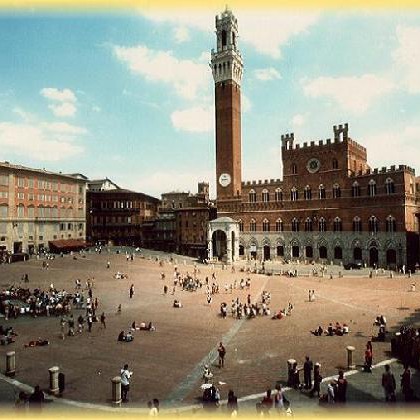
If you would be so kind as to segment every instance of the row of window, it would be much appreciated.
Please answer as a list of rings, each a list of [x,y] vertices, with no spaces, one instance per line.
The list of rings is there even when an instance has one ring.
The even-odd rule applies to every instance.
[[[53,224],[51,227],[53,231],[62,231],[69,230],[73,231],[79,230],[79,231],[84,229],[84,223],[61,223],[59,224]],[[19,235],[23,235],[24,229],[24,223],[18,223],[13,227],[16,228]],[[27,223],[27,229],[29,236],[35,232],[35,223]],[[0,222],[0,234],[7,234],[7,222]],[[46,224],[42,223],[37,224],[37,229],[38,233],[43,234],[45,231],[45,225]]]
[[[316,229],[320,232],[324,232],[328,231],[328,225],[326,219],[322,217],[317,222],[308,217],[303,223],[298,219],[294,217],[291,221],[291,231],[298,232],[302,229],[306,232],[311,232]],[[371,216],[368,220],[368,232],[377,233],[380,229],[380,225],[379,221],[375,216]],[[390,215],[385,219],[385,232],[394,232],[397,230],[396,219]],[[352,228],[353,232],[362,232],[363,230],[362,221],[360,217],[355,217],[352,222]],[[341,232],[343,229],[343,225],[342,220],[337,216],[333,221],[332,228],[333,232]],[[284,231],[284,222],[280,218],[275,221],[275,231],[280,232]],[[268,232],[271,230],[271,225],[268,219],[264,219],[262,222],[262,232]],[[251,219],[249,226],[249,232],[257,232],[257,224],[255,219]],[[242,220],[239,220],[240,231],[244,231],[244,224]]]
[[[394,181],[390,178],[388,178],[385,183],[384,188],[387,195],[396,193]],[[377,195],[377,185],[374,180],[370,180],[367,189],[367,196],[373,197]],[[357,197],[361,196],[361,188],[357,181],[352,184],[352,197]],[[310,201],[313,197],[311,186],[307,185],[303,191],[303,198]],[[334,184],[332,188],[332,194],[333,198],[341,198],[341,189],[338,184]],[[290,191],[290,201],[296,201],[299,199],[299,190],[294,186]],[[326,199],[326,190],[324,185],[320,184],[318,188],[317,197],[320,199]],[[277,188],[275,191],[274,196],[275,201],[283,201],[283,192],[281,188]],[[267,189],[263,189],[261,196],[262,202],[270,202],[270,193]],[[249,193],[249,202],[253,203],[257,201],[257,193],[252,189]]]
[[[52,217],[56,218],[60,216],[63,217],[72,217],[75,209],[71,208],[60,208],[60,214],[58,207],[51,207],[37,206],[39,207],[30,206],[25,208],[23,205],[18,205],[16,208],[17,212],[17,216],[22,218],[26,216],[26,217],[30,218],[37,217]],[[6,205],[2,205],[0,208],[0,218],[7,218],[9,215],[9,207]],[[77,211],[78,217],[83,217],[85,211],[80,207]]]
[[[56,202],[67,203],[72,204],[74,201],[73,197],[67,197],[61,196],[59,201],[59,196],[57,195],[39,194],[28,193],[27,192],[26,197],[28,201],[35,201],[36,198],[38,200],[36,201],[52,202]],[[18,192],[16,197],[20,200],[24,200],[25,198],[25,193],[23,192]],[[83,204],[83,198],[79,198],[78,201],[79,204]]]

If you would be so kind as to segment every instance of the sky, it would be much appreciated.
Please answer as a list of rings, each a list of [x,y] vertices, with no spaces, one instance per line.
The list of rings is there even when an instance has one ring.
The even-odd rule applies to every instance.
[[[1,12],[0,17],[0,160],[65,173],[82,173],[92,179],[108,177],[120,186],[159,197],[162,193],[175,190],[196,192],[198,181],[210,181],[211,196],[215,196],[214,87],[209,62],[211,49],[215,47],[215,15],[224,10],[142,10],[129,9],[110,12],[68,13],[48,12]],[[420,171],[420,11],[342,10],[263,10],[235,9],[239,30],[239,46],[244,62],[242,88],[242,180],[281,178],[280,135],[294,131],[296,143],[331,138],[333,125],[348,122],[349,136],[368,148],[368,161],[372,167],[406,164]]]

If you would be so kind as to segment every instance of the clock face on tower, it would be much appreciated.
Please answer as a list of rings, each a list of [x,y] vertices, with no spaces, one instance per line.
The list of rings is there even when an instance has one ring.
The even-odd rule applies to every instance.
[[[231,182],[231,176],[227,173],[222,173],[219,178],[219,184],[223,187],[227,187]]]
[[[313,173],[317,173],[315,172],[319,171],[321,165],[319,160],[315,158],[311,158],[307,163],[307,168],[308,172]]]

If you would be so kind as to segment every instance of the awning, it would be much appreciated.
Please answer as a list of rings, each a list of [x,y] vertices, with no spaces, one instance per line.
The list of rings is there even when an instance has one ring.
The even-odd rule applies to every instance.
[[[49,241],[49,247],[52,249],[61,250],[59,251],[70,250],[79,250],[85,248],[87,245],[86,241],[82,240],[74,239],[61,239],[63,240],[59,240]]]

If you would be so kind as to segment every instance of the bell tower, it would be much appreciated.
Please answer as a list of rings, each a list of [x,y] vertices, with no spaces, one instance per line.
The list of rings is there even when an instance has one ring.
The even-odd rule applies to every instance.
[[[217,201],[231,199],[241,195],[241,89],[241,81],[243,70],[242,58],[238,48],[238,31],[237,20],[228,8],[224,12],[216,17],[217,50],[211,50],[211,65],[215,86],[216,146]]]

